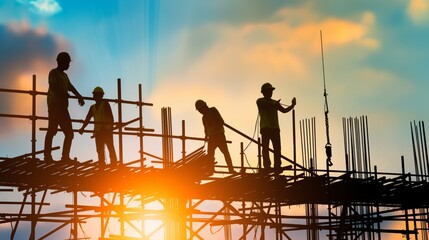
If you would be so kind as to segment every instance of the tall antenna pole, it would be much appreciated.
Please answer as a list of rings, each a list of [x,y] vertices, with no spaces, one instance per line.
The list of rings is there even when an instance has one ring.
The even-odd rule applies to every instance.
[[[329,122],[328,115],[329,111],[328,104],[327,96],[328,96],[326,89],[325,73],[324,60],[323,44],[322,31],[320,31],[321,55],[322,53],[322,69],[323,75],[324,93],[325,103],[324,107],[325,113],[325,122],[327,139],[327,143],[325,146],[325,150],[327,158],[327,166],[331,166],[334,164],[331,162],[332,152],[332,146],[330,142],[329,131]]]

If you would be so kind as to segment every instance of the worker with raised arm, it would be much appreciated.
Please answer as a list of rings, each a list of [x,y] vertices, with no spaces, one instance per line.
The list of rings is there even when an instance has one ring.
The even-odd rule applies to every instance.
[[[262,139],[262,149],[263,165],[265,170],[271,170],[271,163],[269,153],[269,142],[271,141],[273,147],[274,153],[274,171],[278,173],[281,172],[281,147],[280,130],[278,116],[278,111],[285,113],[289,112],[295,107],[296,103],[295,97],[291,100],[291,105],[287,107],[283,107],[279,100],[273,100],[272,97],[273,91],[275,88],[269,83],[264,83],[261,87],[261,92],[264,96],[256,101],[260,117],[260,131]]]

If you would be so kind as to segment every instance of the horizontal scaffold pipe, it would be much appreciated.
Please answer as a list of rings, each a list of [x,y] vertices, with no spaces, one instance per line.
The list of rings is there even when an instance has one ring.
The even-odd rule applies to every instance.
[[[0,92],[16,93],[20,93],[34,95],[47,95],[47,92],[36,91],[28,90],[24,90],[8,89],[0,88]],[[116,103],[133,104],[139,106],[153,106],[153,104],[151,103],[142,102],[138,101],[121,100],[117,99],[112,99],[104,98],[105,101]],[[83,97],[83,99],[88,100],[94,100],[94,98],[90,97]],[[75,99],[79,99],[75,96],[69,96],[69,98]]]

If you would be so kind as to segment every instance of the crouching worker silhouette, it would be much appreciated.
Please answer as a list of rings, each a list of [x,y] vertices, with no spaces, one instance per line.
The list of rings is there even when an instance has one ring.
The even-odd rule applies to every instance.
[[[223,154],[228,168],[230,173],[235,173],[232,163],[231,157],[228,149],[223,125],[224,123],[223,119],[217,109],[214,107],[209,108],[206,103],[202,100],[196,100],[195,105],[196,109],[203,115],[202,120],[204,126],[205,136],[208,141],[208,148],[207,152],[208,156],[214,158],[214,153],[216,148],[219,148]]]
[[[92,117],[94,118],[94,134],[99,163],[104,166],[105,162],[105,146],[107,146],[109,153],[110,160],[111,164],[117,164],[117,159],[113,142],[113,127],[114,121],[112,111],[110,106],[107,100],[103,99],[104,93],[103,89],[100,87],[96,87],[93,91],[93,97],[95,101],[95,104],[91,105],[83,124],[78,133],[83,134],[85,128],[89,122]]]

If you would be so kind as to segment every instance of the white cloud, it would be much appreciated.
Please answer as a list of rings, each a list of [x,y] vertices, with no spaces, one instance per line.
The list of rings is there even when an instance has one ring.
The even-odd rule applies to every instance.
[[[56,0],[17,0],[17,2],[18,2],[29,8],[29,10],[43,16],[51,16],[56,14],[62,10],[61,6],[59,4]]]

